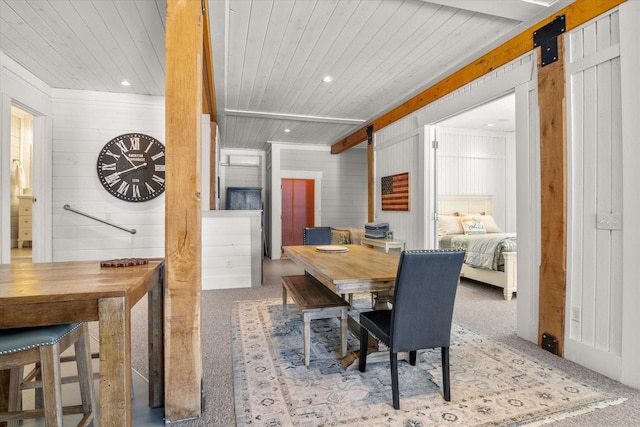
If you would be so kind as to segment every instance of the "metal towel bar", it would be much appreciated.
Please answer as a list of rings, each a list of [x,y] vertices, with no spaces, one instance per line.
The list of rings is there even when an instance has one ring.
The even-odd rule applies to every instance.
[[[128,232],[132,234],[136,234],[136,230],[134,229],[130,229],[116,225],[114,224],[93,216],[74,209],[69,206],[71,205],[66,204],[62,207],[66,210],[68,210],[89,218],[94,220],[111,226]]]

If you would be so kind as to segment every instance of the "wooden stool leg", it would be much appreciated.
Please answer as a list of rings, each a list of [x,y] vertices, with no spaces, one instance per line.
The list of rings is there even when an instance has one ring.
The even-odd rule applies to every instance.
[[[60,357],[59,343],[51,345],[43,346],[40,349],[42,365],[42,381],[44,400],[45,422],[45,427],[57,427],[63,425],[62,410],[61,380]]]
[[[7,406],[9,412],[16,412],[22,410],[22,401],[20,389],[20,385],[22,381],[23,375],[23,367],[16,368],[12,368],[10,371],[10,381]],[[8,421],[6,425],[9,427],[19,427],[19,421]]]
[[[310,359],[310,325],[311,321],[309,313],[305,312],[303,318],[304,316],[304,327],[303,331],[304,345],[304,356],[305,366],[309,367]]]
[[[347,354],[347,338],[348,332],[347,328],[348,324],[348,318],[347,309],[345,308],[341,310],[340,327],[341,351],[341,356],[344,358]]]
[[[81,326],[82,330],[82,336],[74,344],[75,350],[79,384],[83,409],[83,413],[86,415],[93,412],[96,407],[94,399],[94,394],[93,373],[91,361],[92,357],[90,349],[88,324],[85,323]]]

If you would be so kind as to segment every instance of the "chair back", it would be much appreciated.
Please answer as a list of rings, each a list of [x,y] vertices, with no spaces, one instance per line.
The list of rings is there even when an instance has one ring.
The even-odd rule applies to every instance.
[[[449,347],[454,303],[458,283],[465,252],[461,250],[417,250],[415,251],[403,251],[400,258],[395,286],[391,325],[391,350],[396,352],[439,347]]]
[[[331,245],[331,231],[330,227],[303,227],[303,245]]]

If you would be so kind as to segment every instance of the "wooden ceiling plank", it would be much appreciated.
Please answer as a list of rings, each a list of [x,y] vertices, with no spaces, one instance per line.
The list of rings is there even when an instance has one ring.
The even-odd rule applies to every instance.
[[[120,12],[112,2],[92,2],[100,18],[105,25],[104,29],[106,30],[105,41],[110,44],[110,48],[109,52],[114,55],[118,55],[117,51],[121,51],[123,63],[128,65],[129,71],[134,73],[135,78],[125,77],[133,84],[140,85],[144,85],[148,94],[155,94],[162,93],[162,89],[152,76],[149,70],[149,66],[145,63],[145,59],[140,56],[136,49],[131,49],[131,36],[127,27],[120,16]]]
[[[100,42],[109,60],[115,67],[113,78],[119,84],[122,79],[126,79],[134,85],[135,93],[139,93],[158,96],[164,94],[164,88],[161,91],[155,90],[149,85],[143,68],[138,68],[129,59],[125,52],[127,49],[121,45],[122,42],[116,39],[111,28],[108,25],[108,20],[112,13],[107,15],[103,8],[96,9],[94,2],[76,2],[74,5],[78,12],[89,25],[96,37]],[[117,91],[124,91],[120,87]]]
[[[265,100],[268,99],[268,95],[273,92],[273,72],[277,67],[278,62],[281,61],[280,49],[287,28],[286,24],[289,20],[294,4],[293,2],[276,1],[270,10],[269,21],[259,65],[250,99],[248,104],[249,108],[259,111],[264,111],[265,105]]]
[[[533,31],[545,25],[553,20],[555,16],[566,15],[566,32],[598,16],[627,0],[575,0],[577,1],[519,34],[496,48],[470,63],[466,66],[372,121],[376,131],[410,114],[495,69],[500,67],[533,49]],[[337,154],[357,145],[366,139],[361,129],[332,145],[332,153]]]
[[[263,111],[284,112],[289,112],[281,110],[282,105],[281,101],[297,77],[296,71],[300,69],[299,61],[307,56],[308,52],[300,49],[308,48],[308,41],[305,37],[305,33],[306,29],[309,24],[311,12],[315,6],[315,2],[295,2],[286,23],[281,23],[281,25],[286,26],[283,41],[279,48],[279,52],[277,58],[277,66],[274,73],[271,74],[270,81],[267,91],[271,91],[275,94],[285,93],[282,97],[269,96],[267,103],[263,104]]]
[[[149,85],[153,85],[154,89],[160,91],[165,82],[164,63],[164,54],[161,59],[156,50],[156,46],[150,39],[151,35],[157,36],[157,30],[150,32],[151,29],[147,29],[145,25],[140,24],[144,22],[136,5],[137,2],[116,2],[115,4],[122,26],[118,30],[118,35],[122,35],[128,39],[128,43],[132,43],[136,48],[136,63],[143,63],[150,79]],[[147,5],[153,6],[153,3],[146,1]],[[162,45],[161,51],[164,51],[164,45]]]
[[[243,110],[251,109],[251,100],[259,71],[261,59],[264,54],[265,44],[269,20],[263,18],[270,15],[273,3],[269,1],[262,1],[253,3],[247,34],[246,45],[246,52],[243,63],[242,76],[239,95],[238,109]]]
[[[229,14],[229,28],[227,28],[228,50],[226,53],[226,79],[225,83],[226,89],[226,97],[225,108],[237,109],[240,102],[239,94],[241,89],[242,79],[244,71],[244,63],[250,12],[251,6],[250,2],[233,1],[231,5],[233,12]],[[234,34],[234,37],[229,37],[229,34]]]
[[[89,86],[90,82],[86,81],[70,59],[75,59],[76,56],[42,18],[27,2],[0,3],[2,18],[15,33],[11,34],[9,30],[3,26],[2,31],[7,36],[3,43],[10,41],[17,36],[31,43],[34,47],[33,52],[37,52],[38,57],[34,57],[30,62],[21,65],[31,66],[40,61],[51,61],[60,64],[60,73],[64,75],[73,77],[75,88],[79,88],[83,85]],[[22,17],[24,14],[29,18],[25,26]],[[41,57],[46,54],[46,58]]]
[[[335,64],[328,63],[327,58],[333,49],[344,44],[341,34],[345,27],[351,14],[355,12],[357,4],[352,2],[334,3],[326,2],[322,4],[323,8],[315,7],[312,18],[307,27],[299,49],[304,52],[304,56],[297,56],[295,78],[291,83],[285,96],[280,99],[280,111],[297,112],[301,114],[311,114],[315,111],[308,101],[331,89],[332,85],[328,85],[322,81],[323,77],[329,74],[334,76]]]
[[[34,46],[27,37],[22,38],[20,46],[16,45],[8,35],[7,32],[15,34],[13,28],[0,18],[0,36],[4,39],[2,45],[4,52],[10,56],[13,60],[24,67],[29,69],[32,73],[56,84],[60,86],[64,85],[67,77],[62,69],[43,66],[38,57],[34,57],[32,53],[38,52],[38,47]]]
[[[428,40],[429,36],[437,27],[430,22],[436,17],[445,22],[453,14],[450,8],[436,8],[435,14],[433,8],[421,7],[418,11],[408,18],[401,31],[396,31],[387,38],[387,42],[393,45],[386,48],[387,56],[380,55],[385,43],[381,45],[378,54],[363,59],[362,70],[356,78],[344,78],[341,70],[345,68],[337,58],[333,59],[339,63],[332,63],[330,69],[335,71],[340,77],[331,85],[329,90],[309,100],[309,107],[320,114],[329,113],[324,105],[333,105],[328,100],[337,98],[344,100],[343,107],[334,109],[333,114],[346,114],[347,109],[353,116],[357,111],[345,106],[346,103],[353,99],[352,94],[362,91],[375,92],[379,86],[379,82],[389,71],[404,61],[418,49],[425,49],[424,43]],[[361,117],[371,117],[376,111],[368,111],[369,106],[361,107],[356,113]],[[352,92],[350,87],[356,81],[356,87]]]
[[[280,111],[286,108],[291,104],[301,91],[305,91],[308,85],[317,88],[321,82],[322,76],[314,70],[309,74],[303,74],[305,64],[309,59],[316,46],[321,30],[327,25],[327,21],[331,16],[329,8],[319,11],[315,9],[297,47],[300,54],[295,54],[295,59],[288,69],[290,76],[285,96],[280,98],[275,110]],[[338,68],[349,69],[361,56],[363,51],[367,51],[371,45],[370,40],[374,38],[378,31],[400,7],[402,3],[388,2],[380,2],[376,10],[380,8],[383,12],[371,15],[367,23],[360,28],[358,35],[366,41],[359,43],[348,43],[339,66],[330,67],[331,73],[334,78],[334,82],[342,81],[349,79]],[[341,41],[336,40],[336,44],[341,44]],[[333,111],[332,115],[337,114]],[[315,84],[312,79],[316,80]]]

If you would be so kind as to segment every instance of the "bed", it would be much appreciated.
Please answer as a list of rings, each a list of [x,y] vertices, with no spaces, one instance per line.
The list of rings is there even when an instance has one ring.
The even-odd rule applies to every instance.
[[[439,247],[445,249],[457,249],[461,248],[467,251],[460,276],[502,288],[505,300],[509,301],[517,290],[517,238],[515,233],[504,233],[496,224],[492,214],[492,196],[476,195],[456,195],[454,196],[440,196],[438,204],[438,221]]]

